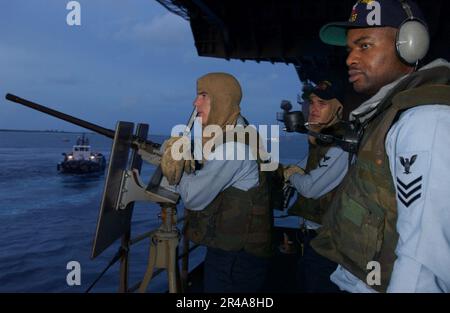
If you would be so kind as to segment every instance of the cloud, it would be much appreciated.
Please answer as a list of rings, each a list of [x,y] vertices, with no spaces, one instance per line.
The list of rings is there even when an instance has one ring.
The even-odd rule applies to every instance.
[[[160,48],[167,48],[182,44],[183,43],[192,42],[192,36],[190,32],[190,28],[188,22],[176,15],[171,13],[164,13],[163,15],[157,16],[147,22],[141,22],[131,25],[124,26],[121,30],[116,33],[115,38],[119,40],[130,40],[150,43],[153,46]]]

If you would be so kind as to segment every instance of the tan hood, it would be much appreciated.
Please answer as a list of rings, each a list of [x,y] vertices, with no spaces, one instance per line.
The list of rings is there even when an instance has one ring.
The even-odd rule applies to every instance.
[[[241,88],[239,82],[232,75],[224,73],[208,73],[197,80],[197,93],[203,92],[207,92],[211,100],[211,107],[208,119],[205,125],[218,125],[225,130],[225,125],[235,125],[240,112],[240,107],[239,107],[242,96]]]

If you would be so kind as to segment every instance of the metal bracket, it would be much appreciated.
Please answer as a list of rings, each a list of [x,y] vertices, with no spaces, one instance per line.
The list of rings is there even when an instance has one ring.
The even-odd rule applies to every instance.
[[[162,152],[153,148],[154,147],[150,147],[145,143],[138,143],[134,142],[138,147],[138,151],[136,152],[140,155],[143,160],[151,164],[156,166],[160,165],[162,156]]]
[[[121,182],[121,186],[119,196],[117,203],[116,210],[124,210],[129,203],[136,201],[151,201],[159,203],[165,203],[176,204],[179,196],[173,196],[169,194],[161,195],[157,193],[150,191],[146,190],[143,183],[140,178],[139,173],[136,169],[123,171]]]

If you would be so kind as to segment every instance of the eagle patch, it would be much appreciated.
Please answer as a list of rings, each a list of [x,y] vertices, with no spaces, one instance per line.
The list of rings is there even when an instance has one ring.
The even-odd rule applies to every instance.
[[[318,168],[324,167],[328,167],[328,164],[326,164],[327,161],[331,159],[332,158],[325,155],[319,162],[318,166],[320,167]]]
[[[397,158],[396,167],[396,179],[397,199],[407,208],[423,198],[423,191],[426,169],[428,163],[426,153],[421,154],[417,153],[412,153],[408,155],[404,154]]]
[[[412,165],[413,165],[417,158],[417,154],[415,155],[414,155],[410,158],[405,158],[401,156],[400,159],[401,164],[404,168],[404,174],[411,174],[410,169]]]

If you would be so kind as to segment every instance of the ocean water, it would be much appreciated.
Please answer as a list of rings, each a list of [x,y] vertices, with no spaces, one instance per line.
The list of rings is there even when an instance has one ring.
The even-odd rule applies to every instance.
[[[116,253],[119,246],[118,241],[95,259],[91,261],[90,256],[106,175],[77,176],[57,173],[56,165],[63,159],[61,153],[69,151],[80,134],[64,133],[22,132],[0,132],[0,292],[84,292]],[[132,237],[157,227],[160,223],[158,206],[150,203],[137,203],[133,212],[132,227]],[[148,260],[149,241],[145,240],[132,247],[130,255],[130,286],[142,280]],[[299,136],[281,136],[280,154],[283,164],[298,161],[305,156],[307,147],[304,138]],[[119,267],[117,262],[108,271],[92,290],[92,292],[117,292]],[[103,153],[109,159],[112,140],[97,134],[88,134],[92,150]],[[81,266],[81,286],[68,286],[66,279],[69,271],[66,267],[69,261],[78,261]],[[153,280],[148,289],[151,292],[161,292],[167,288],[166,276],[164,272]],[[189,267],[194,266],[202,260],[204,249],[196,249]],[[148,181],[154,169],[151,165],[144,165],[142,172],[143,182]],[[156,142],[163,142],[164,136],[154,136],[149,138]],[[182,215],[182,208],[180,204],[178,215]]]

